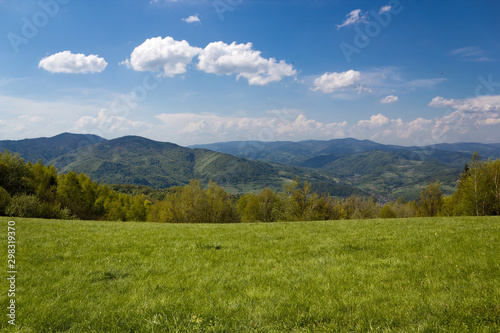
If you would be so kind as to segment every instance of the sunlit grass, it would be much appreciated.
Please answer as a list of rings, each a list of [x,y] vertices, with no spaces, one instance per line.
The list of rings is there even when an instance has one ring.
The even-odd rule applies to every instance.
[[[17,230],[17,330],[24,332],[231,332],[333,331],[442,332],[500,332],[500,217],[485,218],[443,218],[221,225],[174,225],[143,223],[119,223],[15,219]],[[7,218],[4,218],[2,261],[7,265]],[[0,293],[1,307],[6,310],[8,284],[4,282],[4,292]],[[4,330],[11,329],[4,314],[0,326]]]

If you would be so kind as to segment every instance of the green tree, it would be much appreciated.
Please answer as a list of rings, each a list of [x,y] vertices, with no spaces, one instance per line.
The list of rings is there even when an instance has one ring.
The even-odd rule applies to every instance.
[[[449,199],[447,199],[443,208],[442,215],[474,215],[478,216],[487,215],[500,215],[500,161],[497,160],[493,161],[489,160],[486,162],[480,160],[479,156],[476,152],[472,157],[471,162],[466,165],[458,183],[458,188]]]
[[[6,214],[9,216],[18,217],[32,218],[36,218],[41,217],[41,202],[36,196],[32,195],[21,194],[13,197],[9,205],[6,210]]]
[[[33,194],[32,170],[31,163],[25,164],[23,159],[17,154],[11,154],[8,150],[4,153],[0,153],[0,186],[4,188],[12,196],[19,194]]]
[[[126,219],[129,221],[145,221],[146,219],[147,208],[145,204],[145,200],[144,196],[138,196],[130,197],[129,195],[129,199],[128,206],[129,208],[126,214]]]
[[[437,182],[431,183],[422,190],[420,194],[420,205],[419,216],[425,216],[430,217],[437,216],[441,209],[443,202],[443,193],[441,190],[441,186],[438,180]]]
[[[342,206],[345,212],[347,219],[369,219],[378,217],[380,208],[376,202],[374,197],[366,198],[362,198],[358,196],[353,195],[342,202]]]
[[[386,203],[381,209],[379,214],[380,218],[396,218],[396,214],[392,208],[392,207],[391,203]]]
[[[330,197],[317,195],[315,192],[310,199],[310,207],[309,214],[306,219],[309,220],[337,220],[344,219],[346,215],[339,200]]]
[[[52,203],[56,201],[57,192],[58,176],[57,170],[54,166],[46,167],[40,161],[32,166],[33,186],[36,196],[41,200],[45,202],[50,202]]]
[[[5,213],[6,208],[9,206],[11,200],[11,196],[10,195],[4,188],[0,186],[0,215],[4,215]]]
[[[244,222],[252,222],[256,221],[267,222],[273,222],[278,221],[284,218],[283,213],[283,205],[280,196],[274,191],[268,188],[264,188],[258,195],[252,193],[244,195],[237,201],[238,212],[241,216],[241,220]]]
[[[488,175],[490,187],[489,190],[490,202],[490,206],[488,210],[489,215],[500,215],[500,160],[496,159],[498,160],[492,161],[488,161],[487,168]]]
[[[259,204],[257,196],[253,193],[249,193],[240,197],[237,203],[237,210],[240,215],[243,222],[252,222],[259,221]]]
[[[285,219],[289,221],[295,221],[306,220],[308,215],[310,214],[311,203],[310,199],[312,195],[311,186],[306,180],[301,186],[298,176],[292,183],[291,185],[285,186],[284,191],[282,196],[285,204]]]
[[[208,188],[205,192],[205,196],[207,201],[207,207],[206,207],[208,214],[208,223],[228,223],[241,222],[235,206],[232,199],[230,195],[223,190],[216,182],[210,181]]]

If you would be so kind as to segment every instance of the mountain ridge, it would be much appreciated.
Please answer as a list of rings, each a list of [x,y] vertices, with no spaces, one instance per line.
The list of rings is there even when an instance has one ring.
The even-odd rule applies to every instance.
[[[4,151],[7,149],[10,151],[18,153],[26,160],[34,163],[40,160],[45,163],[64,153],[80,148],[107,140],[97,135],[89,134],[76,134],[65,132],[52,137],[45,137],[16,140],[0,140],[0,151]]]
[[[72,171],[83,172],[96,181],[111,184],[120,184],[143,185],[155,188],[165,188],[186,185],[190,180],[195,178],[206,184],[212,179],[225,188],[229,193],[240,194],[250,192],[257,192],[267,187],[280,191],[284,185],[292,183],[295,177],[309,180],[316,187],[321,188],[323,192],[333,195],[346,196],[353,194],[366,195],[363,191],[354,188],[346,184],[340,184],[332,178],[307,169],[252,160],[204,149],[194,149],[183,147],[173,143],[156,141],[137,136],[127,136],[109,140],[99,140],[95,144],[81,145],[68,152],[63,144],[59,155],[45,163],[54,165],[61,173]],[[22,141],[29,146],[37,141]],[[44,156],[44,150],[38,153]],[[78,134],[73,138],[80,138]],[[45,138],[40,140],[45,143]]]
[[[47,164],[53,164],[62,172],[74,171],[87,173],[94,180],[110,184],[123,184],[142,185],[160,188],[184,185],[196,177],[206,184],[211,178],[232,193],[256,192],[267,186],[279,191],[297,176],[313,183],[319,191],[341,196],[353,194],[364,195],[368,193],[385,198],[400,196],[410,199],[417,198],[420,190],[430,181],[441,180],[446,195],[454,191],[458,177],[465,164],[470,161],[473,149],[479,149],[482,157],[500,157],[500,144],[463,143],[443,144],[421,147],[410,147],[380,144],[369,140],[346,139],[266,142],[254,141],[237,141],[185,147],[173,143],[157,141],[133,135],[108,140],[94,135],[64,133],[50,138],[0,141],[0,150],[8,149],[33,162],[40,159]]]

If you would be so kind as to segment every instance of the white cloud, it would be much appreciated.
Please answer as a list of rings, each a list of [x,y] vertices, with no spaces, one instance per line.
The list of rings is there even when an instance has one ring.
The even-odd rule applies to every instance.
[[[354,99],[357,95],[364,94],[391,95],[395,95],[395,92],[403,93],[420,89],[426,89],[433,88],[447,79],[445,78],[405,80],[397,68],[391,67],[382,67],[360,72],[352,69],[345,72],[325,73],[318,77],[313,77],[308,80],[311,84],[311,90],[327,93],[334,93],[334,98]]]
[[[66,131],[70,128],[75,120],[84,115],[95,111],[96,106],[83,103],[82,101],[51,101],[35,100],[10,96],[0,95],[0,104],[2,108],[0,115],[0,140],[9,139],[11,140],[56,135]]]
[[[380,127],[389,123],[389,119],[385,116],[381,114],[377,114],[379,115],[372,115],[369,120],[361,120],[357,123],[359,127],[364,127],[373,128]]]
[[[101,109],[96,117],[90,116],[84,116],[79,118],[74,124],[73,130],[79,132],[94,133],[103,136],[110,136],[108,135],[116,136],[127,135],[132,132],[147,130],[151,125],[141,121],[133,121],[118,115],[114,115],[106,109]]]
[[[402,122],[401,118],[396,120],[397,121],[392,120],[391,122],[395,124],[395,128],[396,134],[398,138],[410,138],[416,133],[427,133],[432,125],[434,121],[427,119],[422,118],[418,118],[414,120],[407,123]]]
[[[411,90],[419,88],[434,88],[435,86],[444,82],[448,79],[444,78],[434,78],[432,79],[418,79],[409,81],[403,84],[402,87],[408,88]]]
[[[456,104],[458,102],[453,99],[446,99],[442,97],[438,96],[434,98],[433,98],[429,104],[427,105],[431,107],[435,107],[439,108],[452,106]]]
[[[450,54],[456,56],[461,60],[463,61],[482,62],[488,62],[493,61],[493,59],[489,57],[488,53],[479,47],[475,46],[469,46],[471,47],[466,47],[454,49],[455,50],[450,51]]]
[[[473,98],[463,99],[446,99],[442,97],[438,96],[432,99],[428,106],[432,107],[441,108],[450,107],[458,111],[465,112],[495,112],[500,111],[500,95],[486,95],[484,96],[478,96]]]
[[[44,58],[39,63],[38,67],[52,73],[99,73],[105,70],[107,63],[104,59],[96,55],[73,54],[71,51],[63,51]]]
[[[181,20],[187,23],[201,22],[198,16],[198,14],[194,15],[193,15],[186,18],[184,18]]]
[[[381,7],[381,9],[379,10],[379,14],[381,14],[385,12],[389,12],[390,11],[392,7],[389,5],[388,5]]]
[[[294,141],[311,139],[326,140],[336,138],[354,137],[360,139],[368,139],[383,143],[416,146],[426,145],[443,142],[450,142],[467,141],[497,141],[500,122],[500,115],[496,116],[491,114],[487,117],[473,118],[463,112],[461,120],[456,113],[434,119],[418,118],[406,121],[400,118],[392,119],[382,114],[373,115],[366,119],[350,125],[346,121],[334,122],[322,122],[308,117],[301,110],[273,110],[268,112],[269,116],[256,118],[248,117],[234,117],[209,114],[161,114],[156,117],[163,123],[152,130],[151,135],[156,135],[156,139],[188,144],[242,140],[274,141],[285,140],[290,140]],[[168,138],[165,137],[163,133],[167,133]]]
[[[432,130],[434,121],[428,119],[420,118],[407,122],[404,121],[400,118],[394,119],[390,119],[384,115],[379,114],[377,115],[372,115],[369,120],[360,120],[357,125],[353,127],[351,133],[354,137],[361,138],[367,138],[379,142],[413,145],[429,144],[429,142],[423,142],[432,137]]]
[[[500,118],[500,95],[481,96],[465,99],[448,99],[438,96],[432,99],[428,106],[432,107],[453,109],[456,110],[437,119],[433,130],[443,136],[461,136],[461,141],[470,141],[474,137],[485,137],[488,135],[491,137],[498,137]]]
[[[328,139],[340,137],[344,137],[347,122],[337,123],[324,123],[308,118],[302,113],[279,110],[268,111],[269,116],[257,118],[253,117],[236,117],[207,114],[184,113],[180,114],[161,114],[156,116],[162,123],[156,133],[168,133],[170,138],[186,144],[193,144],[203,142],[210,142],[236,140],[255,140],[262,141],[315,139]]]
[[[346,26],[353,25],[357,24],[361,22],[367,22],[367,15],[362,13],[361,9],[357,9],[352,11],[346,16],[346,17],[343,23],[339,25],[337,25],[337,29],[339,29]]]
[[[187,70],[187,66],[191,63],[193,58],[201,52],[201,48],[190,46],[186,40],[178,41],[168,36],[163,39],[159,37],[148,39],[142,44],[134,49],[129,59],[121,63],[136,71],[151,71],[156,72],[160,71],[165,76],[172,77],[178,74],[184,74]]]
[[[364,138],[383,143],[420,146],[444,142],[498,142],[498,132],[500,128],[500,96],[480,96],[469,99],[445,99],[441,97],[436,97],[428,105],[432,107],[450,108],[455,111],[431,119],[419,118],[409,121],[405,121],[401,118],[391,119],[382,114],[372,115],[368,120],[361,120],[355,125],[345,130],[347,134],[356,138]]]
[[[213,73],[219,75],[228,75],[237,74],[238,79],[241,77],[247,79],[250,85],[265,85],[271,82],[275,82],[279,81],[284,77],[297,75],[296,71],[293,67],[282,60],[278,62],[274,58],[266,59],[261,56],[261,52],[252,49],[252,43],[242,44],[236,44],[235,42],[228,44],[219,41],[208,44],[199,56],[198,69],[208,73]]]
[[[397,102],[399,100],[399,96],[389,95],[380,100],[380,103],[383,104],[388,104]]]
[[[336,91],[343,90],[347,88],[351,88],[358,84],[361,80],[361,73],[358,71],[350,70],[348,71],[339,73],[335,72],[331,73],[326,73],[319,77],[314,80],[314,91],[321,91],[325,93],[332,93]]]

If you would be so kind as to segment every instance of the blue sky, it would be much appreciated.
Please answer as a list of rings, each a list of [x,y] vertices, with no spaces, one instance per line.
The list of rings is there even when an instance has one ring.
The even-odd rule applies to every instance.
[[[183,145],[237,140],[292,141],[351,137],[401,145],[423,145],[444,142],[500,142],[500,2],[493,0],[428,1],[424,0],[307,0],[99,0],[0,0],[0,139],[17,139],[56,135],[62,132],[91,133],[108,138],[136,135]]]

